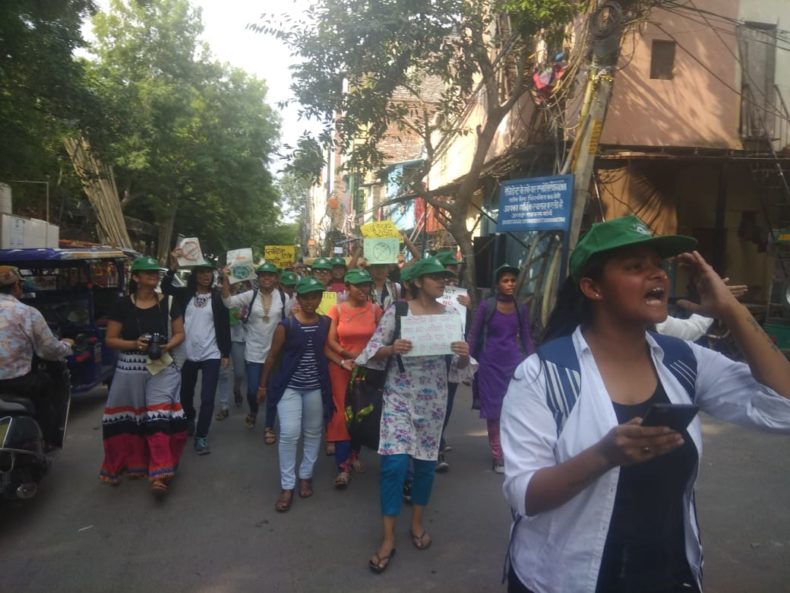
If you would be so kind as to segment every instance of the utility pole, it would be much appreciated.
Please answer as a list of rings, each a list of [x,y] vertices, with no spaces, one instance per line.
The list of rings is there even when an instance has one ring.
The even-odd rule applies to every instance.
[[[574,196],[568,240],[569,248],[573,249],[579,238],[582,220],[586,205],[602,128],[613,89],[614,71],[618,60],[623,29],[623,10],[618,2],[608,0],[601,3],[590,19],[591,55],[592,55],[584,101],[580,115],[580,131],[572,150],[565,168],[571,167],[571,172],[574,177]],[[563,268],[566,269],[567,262],[563,262]]]

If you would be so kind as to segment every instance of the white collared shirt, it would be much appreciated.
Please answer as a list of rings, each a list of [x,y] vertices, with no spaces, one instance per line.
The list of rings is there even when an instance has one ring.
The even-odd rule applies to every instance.
[[[510,505],[521,517],[516,526],[510,553],[514,570],[523,584],[536,593],[594,593],[617,491],[619,468],[610,470],[572,499],[558,508],[530,517],[525,516],[525,495],[533,475],[540,469],[564,462],[597,443],[618,423],[614,408],[588,346],[578,327],[572,336],[581,371],[581,392],[559,435],[556,422],[546,402],[545,377],[537,354],[533,354],[517,367],[504,400],[501,418],[501,437],[505,460],[504,494]],[[734,362],[714,351],[689,343],[698,363],[694,403],[706,412],[725,421],[770,431],[790,433],[790,401],[754,380],[747,364]],[[686,555],[693,575],[700,582],[702,557],[694,500],[695,470],[685,492]],[[691,403],[688,394],[671,372],[662,364],[663,351],[648,333],[647,339],[659,379],[671,403]],[[700,456],[702,451],[701,421],[696,417],[687,430]]]

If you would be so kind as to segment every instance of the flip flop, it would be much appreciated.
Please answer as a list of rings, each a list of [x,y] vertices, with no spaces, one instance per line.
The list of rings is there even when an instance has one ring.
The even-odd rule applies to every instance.
[[[301,498],[308,498],[312,496],[314,492],[312,486],[312,479],[300,479],[298,491]]]
[[[276,444],[277,440],[276,435],[274,431],[271,427],[265,427],[264,430],[264,443],[267,445],[271,445]]]
[[[394,557],[397,549],[393,548],[388,556],[381,556],[377,553],[375,553],[368,563],[369,567],[374,573],[379,574],[383,573],[388,567],[391,561]]]
[[[432,540],[429,534],[424,529],[420,535],[416,535],[414,532],[410,532],[411,537],[414,547],[420,550],[426,550],[432,545]]]
[[[293,500],[293,490],[282,490],[275,504],[275,511],[282,513],[287,512],[290,508],[292,504]]]
[[[157,497],[162,497],[166,495],[168,491],[168,485],[162,480],[154,480],[151,484],[151,490],[153,494]]]

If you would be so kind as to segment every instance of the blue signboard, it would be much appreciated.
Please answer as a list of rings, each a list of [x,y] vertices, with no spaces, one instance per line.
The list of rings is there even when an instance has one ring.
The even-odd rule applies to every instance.
[[[573,191],[573,175],[556,176],[522,179],[505,181],[500,184],[499,201],[499,217],[497,227],[497,232],[520,231],[557,230],[567,231],[570,225],[571,207]]]

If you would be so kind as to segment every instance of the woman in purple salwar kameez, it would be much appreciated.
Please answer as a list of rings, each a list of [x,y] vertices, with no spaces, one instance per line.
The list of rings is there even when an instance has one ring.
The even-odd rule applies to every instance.
[[[518,268],[505,264],[495,270],[495,296],[480,302],[469,335],[469,343],[473,350],[473,357],[479,361],[479,370],[475,377],[474,392],[475,408],[479,407],[480,417],[486,419],[493,471],[503,474],[504,462],[500,441],[499,422],[503,400],[513,373],[518,364],[535,351],[531,337],[527,306],[515,300],[516,279]]]

